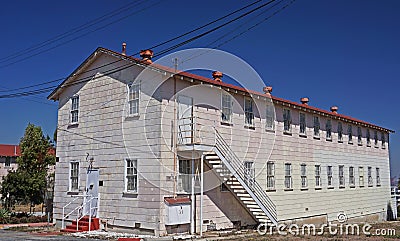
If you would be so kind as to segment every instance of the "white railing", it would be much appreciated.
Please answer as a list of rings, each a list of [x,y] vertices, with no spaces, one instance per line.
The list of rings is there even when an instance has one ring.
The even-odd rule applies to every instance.
[[[178,144],[180,145],[195,144],[199,144],[213,146],[216,144],[215,134],[214,127],[216,121],[200,117],[192,116],[194,117],[188,117],[182,118],[178,120]]]
[[[74,195],[75,198],[63,207],[62,212],[63,212],[62,217],[62,229],[65,229],[65,220],[75,213],[76,213],[76,230],[79,230],[79,222],[84,216],[88,215],[89,217],[89,231],[91,231],[91,222],[92,216],[94,216],[98,217],[100,202],[100,195],[99,193],[97,197],[96,197],[88,195]],[[81,204],[77,206],[69,212],[65,214],[67,208],[79,199],[83,199]],[[94,207],[92,204],[95,199],[97,203]],[[92,211],[95,211],[96,215],[91,215],[95,212]]]

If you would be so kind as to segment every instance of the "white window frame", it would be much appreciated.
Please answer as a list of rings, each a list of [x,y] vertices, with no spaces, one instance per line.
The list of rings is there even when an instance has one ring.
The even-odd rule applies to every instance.
[[[291,134],[292,128],[291,109],[285,108],[283,110],[283,129],[284,133],[288,133]]]
[[[349,124],[348,127],[347,131],[348,139],[348,144],[353,144],[353,136],[352,125]]]
[[[138,160],[136,159],[127,158],[125,159],[124,176],[124,192],[129,193],[138,193],[139,184],[138,167]],[[133,174],[129,176],[137,177],[136,178],[135,180],[136,184],[136,190],[132,189],[128,189],[128,168],[133,168]],[[130,162],[134,165],[132,166],[128,166],[129,161]]]
[[[70,124],[77,124],[79,121],[79,102],[80,100],[79,95],[75,95],[70,98],[71,109],[70,112]],[[76,100],[76,104],[75,102]],[[75,119],[76,117],[76,121]]]
[[[327,118],[325,127],[326,131],[326,140],[332,140],[332,123],[331,119],[328,119]]]
[[[138,116],[140,113],[140,105],[141,91],[141,87],[140,83],[132,83],[127,85],[127,102],[128,110],[127,112],[128,116],[132,117],[133,116]],[[136,107],[134,112],[133,110],[133,104],[136,103]]]
[[[359,167],[358,169],[359,175],[359,185],[360,187],[364,187],[364,169],[363,167]]]
[[[275,130],[275,109],[273,104],[271,99],[271,101],[267,101],[266,108],[266,122],[265,126],[266,130]]]
[[[355,185],[355,171],[353,166],[350,166],[349,169],[349,185],[350,187],[354,187]]]
[[[306,136],[306,135],[307,130],[306,132],[307,127],[306,122],[306,114],[303,112],[299,112],[299,135],[302,136]]]
[[[342,122],[338,122],[337,128],[338,138],[338,142],[342,143],[343,141],[343,126]]]
[[[285,163],[284,166],[285,170],[284,168],[285,175],[284,184],[285,189],[290,190],[292,189],[292,167],[291,163]]]
[[[233,106],[233,102],[231,94],[223,93],[221,95],[221,122],[223,123],[227,123],[231,124],[232,122]],[[224,116],[227,116],[227,119],[224,119]]]
[[[307,165],[305,164],[301,164],[300,166],[301,182],[301,187],[302,189],[306,189],[308,187],[307,176]]]
[[[314,137],[319,138],[320,136],[320,123],[319,116],[313,116],[313,133]]]
[[[345,187],[345,180],[344,169],[344,165],[339,165],[339,187],[343,187],[341,188]]]
[[[321,188],[322,185],[321,180],[321,165],[315,165],[315,187],[317,188]]]
[[[268,161],[267,164],[267,180],[266,178],[267,184],[267,190],[275,190],[275,163],[271,161]]]
[[[245,126],[249,127],[253,127],[255,126],[254,121],[254,100],[253,102],[252,98],[246,97],[244,99],[244,110]],[[247,103],[251,103],[251,106],[247,106],[246,102]],[[250,118],[248,118],[248,115],[250,115]]]
[[[80,179],[80,161],[78,160],[74,160],[69,162],[69,186],[68,191],[79,191]],[[76,177],[72,175],[73,167],[73,165],[76,165],[77,163],[77,187],[75,188],[74,189],[72,185],[73,183],[72,179]]]
[[[327,166],[327,180],[328,188],[331,187],[333,187],[333,167],[331,166]]]
[[[380,177],[380,168],[376,168],[376,186],[381,186]]]
[[[372,170],[372,167],[369,166],[368,168],[367,166],[367,172],[368,182],[368,186],[371,187],[373,186]]]

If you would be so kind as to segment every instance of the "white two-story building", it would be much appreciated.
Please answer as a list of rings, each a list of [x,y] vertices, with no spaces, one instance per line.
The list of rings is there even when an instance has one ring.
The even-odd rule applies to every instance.
[[[265,222],[274,225],[284,222],[291,222],[320,224],[337,221],[338,214],[345,214],[349,221],[385,221],[390,198],[389,135],[391,130],[340,114],[336,106],[327,111],[308,105],[308,98],[302,98],[301,103],[289,101],[271,95],[272,87],[257,91],[245,89],[222,81],[222,72],[213,72],[213,79],[175,70],[151,63],[152,50],[141,51],[142,60],[103,48],[98,48],[56,89],[50,94],[49,99],[59,102],[58,115],[57,158],[55,181],[54,218],[58,224],[75,219],[74,210],[84,203],[81,210],[87,210],[88,197],[83,201],[79,195],[91,195],[90,213],[98,217],[110,227],[117,227],[152,233],[159,236],[179,232],[196,232],[252,226]]]

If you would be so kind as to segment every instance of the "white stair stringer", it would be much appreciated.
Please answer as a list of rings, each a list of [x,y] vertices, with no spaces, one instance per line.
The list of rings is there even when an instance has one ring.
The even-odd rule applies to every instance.
[[[216,130],[216,143],[213,151],[217,156],[207,156],[206,159],[213,167],[214,171],[222,178],[227,181],[224,183],[231,189],[233,194],[237,196],[258,221],[263,223],[267,222],[276,226],[278,222],[277,219],[276,206],[267,195],[267,194],[255,180],[249,185],[245,180],[245,173],[243,164],[219,133]],[[236,179],[229,178],[229,176],[233,177]]]

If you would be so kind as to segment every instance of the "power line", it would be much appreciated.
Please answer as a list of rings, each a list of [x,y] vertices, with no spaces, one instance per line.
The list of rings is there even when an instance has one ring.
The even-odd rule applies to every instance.
[[[207,27],[213,24],[231,16],[252,6],[262,1],[263,0],[258,0],[254,2],[253,2],[242,7],[219,18],[207,23],[203,25],[178,36],[167,40],[159,44],[157,44],[149,48],[149,49],[153,49],[161,46],[188,35],[192,33]],[[57,82],[62,80],[66,78],[65,77],[35,85],[28,86],[17,88],[9,91],[14,91],[26,89],[33,87],[41,86],[46,84],[49,83]],[[122,61],[121,59],[114,61],[95,68],[90,69],[83,72],[81,74],[87,73],[113,64]],[[131,55],[129,56],[134,56],[139,54],[139,52],[138,52]],[[0,92],[4,92],[5,91],[0,91]]]
[[[161,0],[160,0],[155,3],[149,6],[147,6],[128,15],[126,15],[116,20],[101,26],[90,31],[77,36],[73,38],[46,49],[39,51],[41,52],[34,53],[22,59],[17,60],[0,66],[0,68],[3,68],[20,62],[24,61],[33,57],[50,51],[54,49],[59,47],[76,40],[88,35],[94,32],[96,32],[111,25],[121,21],[133,15],[137,14],[155,6],[155,5],[159,4],[163,1]]]
[[[60,40],[61,39],[72,34],[79,32],[115,16],[134,7],[136,7],[142,3],[135,4],[140,1],[142,0],[138,0],[129,3],[118,8],[97,18],[91,20],[83,24],[73,28],[61,34],[59,34],[44,41],[33,45],[27,48],[18,51],[14,53],[4,57],[0,58],[0,63],[3,63],[8,61],[9,60],[14,59],[28,53],[41,48],[49,43]],[[133,5],[135,6],[130,6]]]
[[[166,49],[167,50],[160,51],[162,52],[156,56],[161,55],[171,51],[179,47],[189,43],[195,40],[205,36],[213,32],[234,22],[260,9],[267,6],[277,0],[272,0],[270,1],[250,10],[239,16],[214,28],[196,36]],[[10,94],[0,95],[0,98],[13,98],[23,96],[35,95],[38,94],[45,93],[55,88],[55,86],[47,87],[35,90],[16,93]],[[128,64],[121,67],[114,68],[113,70],[105,74],[110,74],[124,70],[133,66],[133,64]],[[67,85],[62,86],[62,88],[73,85],[79,84],[83,82],[89,81],[84,79],[77,79],[82,81],[75,82]]]

